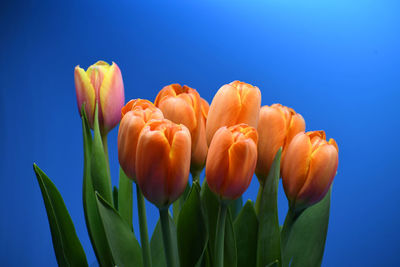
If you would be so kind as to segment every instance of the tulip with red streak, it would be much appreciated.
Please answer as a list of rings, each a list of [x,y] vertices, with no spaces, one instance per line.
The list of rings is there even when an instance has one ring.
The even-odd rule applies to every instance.
[[[264,183],[269,173],[272,163],[279,148],[282,147],[282,154],[281,161],[282,163],[286,152],[286,150],[290,142],[297,133],[305,131],[305,122],[302,116],[294,111],[294,110],[280,104],[274,104],[270,106],[263,106],[260,111],[259,121],[257,130],[259,135],[258,148],[258,156],[256,170],[257,177],[261,183]]]
[[[334,139],[326,140],[326,136],[324,131],[314,131],[305,133],[303,132],[297,134],[290,143],[287,149],[282,168],[282,176],[283,186],[291,208],[297,210],[301,210],[318,202],[326,195],[335,177],[338,165],[338,147]]]
[[[136,152],[139,135],[145,124],[151,120],[159,119],[163,119],[163,113],[149,101],[142,99],[136,99],[128,102],[121,110],[122,116],[118,134],[118,158],[121,166],[125,173],[130,179],[135,180],[136,174]]]
[[[185,125],[190,131],[192,143],[191,154],[191,169],[196,172],[201,170],[204,166],[208,148],[207,145],[205,133],[205,126],[208,109],[208,103],[203,99],[200,96],[196,90],[185,85],[183,86],[176,84],[170,84],[172,85],[165,86],[158,94],[155,101],[155,105],[163,112],[165,118],[170,120],[176,123]]]
[[[257,145],[258,135],[256,129],[245,124],[240,124],[229,127],[221,127],[215,134],[210,145],[206,165],[206,176],[207,182],[211,190],[223,199],[233,200],[241,196],[248,187],[251,181],[256,166],[257,158]]]
[[[75,67],[75,83],[79,113],[81,111],[82,105],[85,104],[85,111],[88,118],[89,125],[93,129],[96,102],[98,106],[98,114],[100,130],[103,135],[107,133],[119,123],[121,118],[121,109],[124,104],[124,87],[121,72],[118,66],[114,62],[110,65],[103,61],[99,61],[88,68],[86,72],[78,66]]]
[[[151,202],[160,208],[166,207],[178,198],[184,191],[187,185],[190,167],[191,141],[190,133],[186,126],[182,124],[178,125],[166,119],[161,120],[152,120],[145,125],[140,134],[137,146],[136,157],[136,175],[137,183],[146,198]]]
[[[261,102],[261,93],[258,87],[239,81],[235,81],[220,88],[214,97],[210,106],[206,126],[206,131],[207,143],[210,144],[215,132],[222,126],[227,126],[227,127],[243,123],[247,124],[252,127],[257,128],[258,121]]]

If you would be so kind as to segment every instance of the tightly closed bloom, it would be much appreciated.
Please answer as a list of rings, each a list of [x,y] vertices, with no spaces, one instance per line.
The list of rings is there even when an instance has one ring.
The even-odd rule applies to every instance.
[[[258,135],[256,129],[245,124],[240,124],[229,127],[221,127],[215,134],[210,145],[206,165],[206,177],[208,185],[212,191],[224,199],[235,199],[241,196],[248,187],[251,181],[255,169],[257,158],[257,145]]]
[[[208,144],[210,144],[214,134],[220,127],[225,126],[229,127],[237,124],[244,123],[257,129],[257,126],[261,102],[261,91],[256,87],[246,83],[238,81],[234,81],[221,87],[215,95],[210,107],[206,125],[206,135]]]
[[[153,105],[150,101],[141,99],[136,99],[128,102],[121,110],[122,116],[118,134],[118,156],[120,164],[126,175],[135,181],[136,173],[136,150],[140,132],[148,121],[156,119],[163,119],[163,115],[161,111]]]
[[[324,131],[313,131],[308,133],[301,132],[295,136],[289,145],[283,162],[282,171],[282,179],[285,192],[291,207],[297,210],[303,209],[320,201],[325,196],[329,189],[336,173],[338,165],[338,147],[334,139],[330,139],[327,143]]]
[[[191,141],[190,133],[186,126],[182,124],[178,125],[166,119],[161,120],[153,120],[147,123],[140,133],[137,147],[136,158],[136,168],[137,182],[145,197],[151,202],[160,208],[167,206],[177,199],[184,191],[187,185],[190,167]]]
[[[288,145],[293,138],[297,133],[305,131],[305,122],[302,116],[294,111],[294,110],[280,104],[274,104],[270,106],[263,106],[260,111],[259,121],[257,130],[259,135],[258,150],[258,156],[256,170],[257,176],[261,183],[263,183],[267,177],[276,154],[281,146],[283,150],[281,160],[282,163]]]
[[[171,120],[172,122],[185,125],[190,131],[192,143],[191,154],[191,168],[194,170],[200,170],[203,168],[208,148],[205,133],[205,126],[208,109],[208,104],[205,100],[201,98],[197,91],[187,86],[182,86],[178,84],[172,84],[163,88],[158,94],[155,101],[155,105],[163,112],[165,118]]]
[[[103,135],[105,134],[117,125],[121,118],[121,109],[124,104],[124,87],[121,72],[118,66],[113,62],[111,66],[107,63],[103,61],[99,61],[88,68],[86,72],[78,66],[75,67],[75,83],[79,113],[81,111],[82,105],[85,104],[85,109],[91,129],[92,127],[93,129],[95,105],[98,104],[98,114],[100,129]]]

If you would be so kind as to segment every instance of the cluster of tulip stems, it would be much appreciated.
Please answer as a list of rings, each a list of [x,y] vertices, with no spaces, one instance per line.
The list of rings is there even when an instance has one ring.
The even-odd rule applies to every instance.
[[[210,105],[192,88],[175,84],[165,86],[158,94],[153,103],[143,99],[134,99],[125,104],[122,74],[117,64],[100,61],[85,70],[77,66],[75,70],[75,83],[78,106],[82,121],[84,154],[83,189],[83,205],[87,229],[99,266],[166,266],[170,267],[185,266],[321,266],[329,220],[330,190],[338,165],[338,147],[333,139],[327,141],[324,131],[305,131],[305,120],[291,108],[278,104],[261,107],[261,91],[255,86],[237,81],[224,85],[217,91]],[[59,266],[88,266],[86,257],[60,193],[45,173],[34,163],[34,168],[42,193],[50,226],[55,254]],[[119,186],[112,188],[107,145],[107,133],[118,124],[118,158],[120,165]],[[160,217],[153,234],[149,240],[144,197],[159,209]],[[288,212],[283,227],[278,222],[277,194],[280,178],[289,204]],[[242,195],[248,187],[255,173],[259,181],[259,192],[255,203],[249,200],[243,205]],[[133,231],[133,185],[136,185],[137,208],[140,232],[140,245]],[[201,185],[200,175],[205,167],[205,178]]]

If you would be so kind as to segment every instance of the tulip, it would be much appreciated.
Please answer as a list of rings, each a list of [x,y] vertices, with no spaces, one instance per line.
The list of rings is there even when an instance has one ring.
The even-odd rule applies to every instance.
[[[130,179],[135,180],[136,174],[136,152],[139,135],[141,131],[147,122],[153,119],[163,119],[163,115],[161,111],[153,105],[150,101],[141,99],[136,99],[128,102],[121,110],[122,116],[118,134],[118,156],[121,168]]]
[[[302,116],[294,111],[294,110],[280,104],[274,104],[270,106],[263,106],[260,111],[259,121],[257,130],[259,135],[258,150],[258,156],[256,169],[256,173],[260,183],[264,183],[269,173],[272,163],[279,148],[282,147],[282,162],[288,145],[293,138],[297,133],[305,131],[305,122]]]
[[[191,141],[192,145],[191,150],[191,171],[198,172],[203,168],[208,150],[205,133],[205,126],[208,109],[208,104],[205,100],[201,98],[197,91],[187,86],[182,86],[178,84],[172,84],[163,88],[158,94],[155,101],[155,105],[163,112],[165,118],[171,120],[172,122],[185,125],[189,129],[191,136]]]
[[[124,87],[121,72],[118,66],[113,62],[111,66],[107,63],[103,61],[99,61],[88,68],[86,72],[78,66],[75,67],[75,83],[79,113],[81,111],[82,105],[85,104],[85,111],[88,118],[89,125],[93,130],[95,105],[98,104],[98,114],[100,129],[103,136],[118,124],[121,118],[121,109],[124,104]]]
[[[212,191],[223,199],[235,199],[242,195],[249,185],[255,170],[257,159],[257,145],[258,135],[256,129],[245,124],[241,124],[229,127],[221,127],[215,134],[210,145],[206,163],[206,177],[208,185]]]
[[[191,144],[191,139],[189,130],[182,124],[178,125],[166,119],[161,120],[152,120],[148,122],[142,130],[139,137],[136,154],[136,175],[137,183],[146,198],[151,202],[160,208],[166,207],[178,198],[184,191],[187,185],[190,166]]]
[[[229,127],[237,124],[244,123],[257,129],[261,100],[261,91],[256,87],[246,83],[238,81],[234,81],[221,87],[215,95],[210,107],[206,125],[206,135],[208,144],[210,144],[214,134],[220,127],[225,126]]]
[[[305,133],[303,132],[297,134],[293,139],[289,145],[282,166],[282,176],[283,186],[291,208],[295,210],[301,210],[318,202],[326,195],[332,183],[338,167],[338,147],[334,139],[326,140],[325,131],[313,131]]]

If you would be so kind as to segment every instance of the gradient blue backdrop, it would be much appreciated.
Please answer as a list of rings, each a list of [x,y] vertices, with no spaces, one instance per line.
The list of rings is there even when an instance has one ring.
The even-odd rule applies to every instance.
[[[395,266],[398,261],[400,216],[399,133],[398,103],[400,99],[400,1],[371,0],[353,1],[346,0],[318,1],[267,0],[254,2],[224,1],[187,1],[163,3],[158,1],[61,1],[31,1],[3,3],[0,12],[1,56],[0,75],[1,166],[0,195],[0,263],[5,266],[56,266],[44,204],[32,167],[34,161],[51,177],[63,196],[89,261],[95,260],[84,222],[81,193],[82,177],[82,140],[73,79],[73,68],[79,64],[85,68],[100,59],[117,62],[123,72],[126,100],[139,97],[153,100],[162,86],[177,82],[194,87],[210,102],[218,87],[237,79],[257,85],[262,90],[262,104],[282,103],[292,107],[305,117],[308,130],[323,129],[338,142],[340,148],[339,167],[333,190],[331,216],[323,266]],[[109,143],[113,184],[117,183],[118,166],[116,146],[117,128],[109,135]],[[147,202],[148,221],[151,233],[158,217],[157,210]],[[255,178],[243,198],[255,199],[258,184]],[[288,205],[280,188],[280,220],[284,218]],[[137,216],[134,212],[135,231],[138,236]]]

